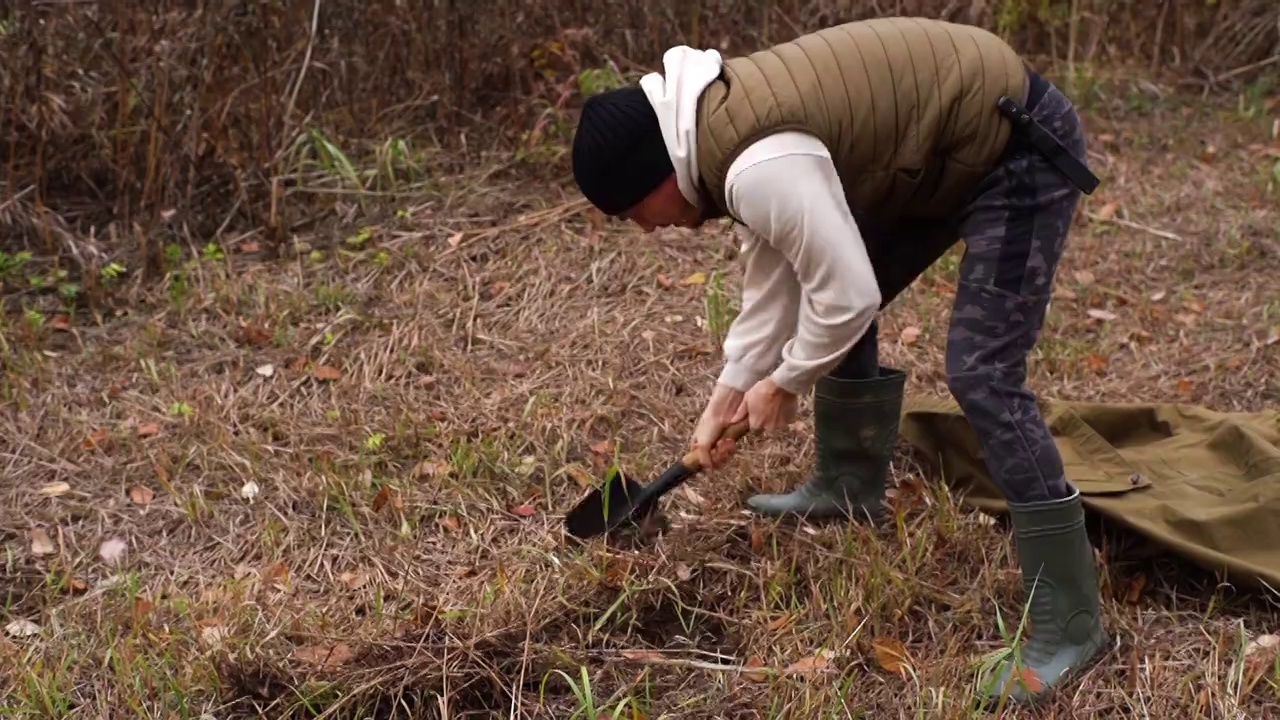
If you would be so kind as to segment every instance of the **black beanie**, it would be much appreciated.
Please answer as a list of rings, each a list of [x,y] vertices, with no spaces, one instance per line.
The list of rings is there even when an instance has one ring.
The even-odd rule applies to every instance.
[[[591,203],[608,215],[618,215],[642,200],[674,172],[655,111],[641,87],[633,86],[607,91],[588,97],[584,104],[573,142],[572,159],[574,176],[580,190]]]

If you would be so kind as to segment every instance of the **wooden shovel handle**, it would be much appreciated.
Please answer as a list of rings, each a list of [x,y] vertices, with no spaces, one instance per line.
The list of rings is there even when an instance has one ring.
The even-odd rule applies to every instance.
[[[723,430],[720,439],[730,439],[736,441],[748,433],[750,429],[749,419],[745,419],[737,423],[729,426]],[[697,449],[688,452],[682,459],[682,464],[692,472],[695,472],[701,469],[701,463],[699,459]]]

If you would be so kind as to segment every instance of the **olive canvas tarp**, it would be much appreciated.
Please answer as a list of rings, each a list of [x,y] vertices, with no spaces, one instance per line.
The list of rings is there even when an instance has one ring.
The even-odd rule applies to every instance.
[[[1139,535],[1165,552],[1176,554],[1212,572],[1222,572],[1231,583],[1256,589],[1280,590],[1280,411],[1220,412],[1192,405],[1073,402],[1041,399],[1040,405],[1062,452],[1068,477],[1080,489],[1087,512]],[[902,433],[904,440],[938,468],[947,484],[961,493],[964,503],[997,514],[1003,513],[1006,505],[986,470],[977,438],[952,399],[910,398],[903,410]]]

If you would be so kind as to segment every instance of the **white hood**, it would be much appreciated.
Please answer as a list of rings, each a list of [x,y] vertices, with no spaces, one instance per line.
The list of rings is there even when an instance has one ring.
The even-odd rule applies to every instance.
[[[640,83],[657,114],[666,146],[677,176],[678,185],[685,198],[693,205],[699,205],[696,136],[696,118],[698,98],[707,85],[718,77],[724,60],[716,50],[701,51],[685,46],[675,46],[663,54],[663,73],[650,73],[641,78]]]

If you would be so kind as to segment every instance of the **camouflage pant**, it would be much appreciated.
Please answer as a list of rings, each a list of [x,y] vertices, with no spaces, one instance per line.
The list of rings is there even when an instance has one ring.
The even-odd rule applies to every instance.
[[[1042,155],[1016,138],[999,165],[976,190],[971,200],[953,221],[945,223],[897,223],[887,228],[865,219],[869,249],[886,305],[961,237],[965,243],[947,341],[946,367],[947,385],[979,437],[991,475],[1009,501],[1024,502],[1062,498],[1070,494],[1062,461],[1032,392],[1026,386],[1027,358],[1038,339],[1080,191]],[[1085,140],[1079,119],[1070,101],[1051,85],[1030,113],[1080,159],[1085,159]],[[878,367],[875,325],[833,374],[845,377],[873,377]]]

